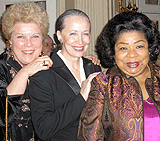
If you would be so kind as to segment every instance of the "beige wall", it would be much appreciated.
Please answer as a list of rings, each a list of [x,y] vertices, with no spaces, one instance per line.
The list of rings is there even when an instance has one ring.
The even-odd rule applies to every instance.
[[[66,10],[75,8],[74,1],[75,0],[64,0],[66,1],[65,8]]]
[[[75,0],[57,0],[57,17],[61,14],[66,10],[75,8]]]

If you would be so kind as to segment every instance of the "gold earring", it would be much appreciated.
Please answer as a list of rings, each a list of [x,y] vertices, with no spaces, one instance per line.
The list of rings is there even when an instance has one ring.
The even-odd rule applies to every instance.
[[[41,57],[44,56],[44,51],[42,50],[39,56]]]

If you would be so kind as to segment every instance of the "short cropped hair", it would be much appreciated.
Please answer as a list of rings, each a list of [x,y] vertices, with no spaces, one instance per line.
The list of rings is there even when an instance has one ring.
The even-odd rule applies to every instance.
[[[49,20],[48,15],[45,9],[44,9],[36,3],[32,2],[21,2],[23,3],[19,3],[11,5],[5,12],[2,18],[2,30],[4,35],[7,40],[10,40],[11,38],[12,32],[14,31],[14,27],[16,23],[34,23],[38,25],[41,31],[43,36],[46,36],[48,34],[49,26]]]
[[[136,31],[142,33],[148,42],[148,48],[150,56],[149,57],[150,59],[148,60],[154,63],[155,63],[159,54],[160,48],[160,37],[159,32],[155,24],[144,14],[138,12],[132,11],[129,11],[125,12],[118,14],[109,21],[104,27],[102,31],[98,37],[95,46],[98,57],[100,59],[101,63],[102,66],[106,68],[112,67],[115,63],[114,57],[115,53],[115,44],[117,41],[120,35],[125,32]]]

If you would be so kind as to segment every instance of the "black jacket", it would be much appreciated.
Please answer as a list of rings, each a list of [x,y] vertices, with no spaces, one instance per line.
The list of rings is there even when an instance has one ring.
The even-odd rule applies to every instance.
[[[28,95],[28,90],[27,88],[24,94],[16,95],[18,94],[16,94],[12,96],[8,96],[8,138],[11,138],[12,140],[13,141],[28,141],[32,139],[33,139],[34,135],[31,121],[30,110],[30,101]],[[4,140],[5,136],[5,117],[6,107],[5,107],[7,92],[6,88],[10,83],[14,77],[21,68],[21,66],[11,57],[9,57],[8,52],[9,51],[6,51],[0,55],[0,107],[1,111],[0,116],[0,129],[1,135],[0,140]]]
[[[39,72],[30,78],[30,83],[29,88],[31,103],[31,110],[32,120],[35,130],[37,134],[41,140],[62,141],[76,141],[79,121],[80,114],[85,103],[85,101],[79,92],[80,92],[80,87],[75,79],[66,66],[56,53],[58,51],[54,51],[51,57],[53,61],[53,66],[48,70],[43,71]],[[100,67],[93,64],[90,60],[83,58],[84,66],[85,73],[87,78],[91,73],[101,71]]]

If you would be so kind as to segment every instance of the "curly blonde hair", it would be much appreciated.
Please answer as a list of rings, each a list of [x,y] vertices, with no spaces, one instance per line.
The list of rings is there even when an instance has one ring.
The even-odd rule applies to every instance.
[[[47,35],[48,34],[49,26],[49,20],[47,12],[40,6],[36,3],[32,2],[21,2],[23,3],[19,3],[11,5],[5,12],[2,18],[2,31],[6,39],[9,40],[11,39],[12,32],[14,31],[14,27],[16,23],[36,23],[39,27],[42,33],[43,37]]]

